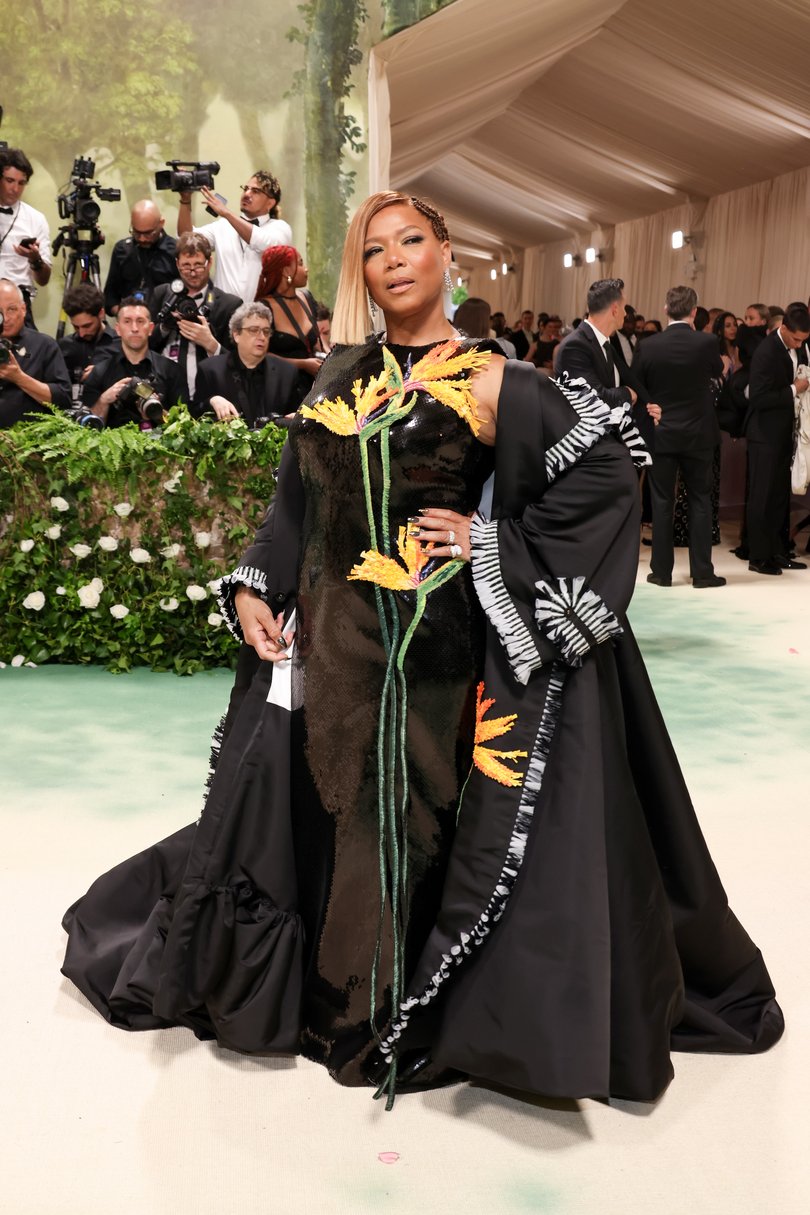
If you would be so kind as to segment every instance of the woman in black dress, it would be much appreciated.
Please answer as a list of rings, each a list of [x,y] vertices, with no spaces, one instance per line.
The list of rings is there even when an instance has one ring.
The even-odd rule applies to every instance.
[[[64,971],[111,1022],[132,1029],[182,1023],[239,1051],[293,1050],[323,1063],[342,1084],[378,1083],[386,1093],[444,1082],[458,1072],[550,1095],[655,1098],[671,1079],[670,1049],[756,1051],[778,1040],[783,1021],[761,956],[731,913],[704,843],[625,615],[634,582],[638,531],[636,463],[649,459],[626,413],[610,411],[583,382],[553,384],[483,344],[458,340],[441,308],[450,247],[442,217],[424,202],[391,192],[367,199],[350,225],[333,326],[338,343],[292,426],[272,510],[238,569],[224,581],[224,609],[247,643],[201,821],[105,874],[64,917],[70,938]],[[494,518],[472,518],[497,431]],[[367,339],[370,306],[386,336]]]
[[[317,321],[317,303],[307,288],[308,270],[301,255],[295,248],[286,246],[272,246],[263,252],[261,274],[257,288],[256,298],[270,309],[273,321],[269,352],[288,361],[297,368],[299,375],[299,401],[305,397],[311,388],[325,353]]]

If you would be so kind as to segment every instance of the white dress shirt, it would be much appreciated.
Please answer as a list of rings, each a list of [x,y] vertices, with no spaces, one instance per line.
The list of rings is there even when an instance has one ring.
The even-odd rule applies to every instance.
[[[13,247],[29,236],[38,242],[41,260],[48,266],[52,265],[51,246],[47,221],[42,213],[21,200],[12,209],[12,215],[0,213],[0,278],[8,279],[17,285],[25,287],[32,295],[36,294],[36,284],[30,262],[27,258],[15,252]]]
[[[216,258],[212,279],[216,287],[238,297],[244,302],[252,302],[255,298],[261,270],[261,255],[268,248],[275,245],[292,245],[292,230],[284,220],[261,216],[257,225],[253,225],[249,245],[245,243],[227,219],[220,217],[212,223],[193,229],[206,237],[214,247]]]

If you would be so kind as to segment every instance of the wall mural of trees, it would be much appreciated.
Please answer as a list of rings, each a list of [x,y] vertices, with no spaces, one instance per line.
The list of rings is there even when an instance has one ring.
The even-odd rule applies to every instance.
[[[368,52],[374,43],[443,7],[448,0],[229,0],[179,0],[169,9],[159,0],[33,0],[29,7],[9,6],[4,16],[4,65],[0,94],[6,117],[0,136],[24,148],[38,169],[25,197],[47,215],[54,236],[58,225],[54,193],[66,183],[74,156],[92,153],[104,185],[120,185],[125,199],[119,204],[104,204],[101,221],[108,243],[101,253],[103,275],[112,243],[127,232],[131,204],[139,198],[155,196],[164,208],[168,231],[174,231],[176,199],[154,193],[154,171],[171,156],[220,160],[219,189],[233,199],[246,176],[257,167],[270,167],[283,183],[283,211],[309,261],[313,291],[328,303],[333,300],[343,239],[350,212],[366,188],[367,101],[366,78]],[[36,309],[42,328],[53,331],[62,289],[61,275],[57,273]],[[196,222],[207,221],[203,211],[195,208]]]

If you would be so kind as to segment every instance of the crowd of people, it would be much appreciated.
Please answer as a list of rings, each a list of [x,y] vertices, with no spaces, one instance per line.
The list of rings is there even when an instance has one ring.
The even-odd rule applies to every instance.
[[[22,149],[0,149],[0,309],[4,357],[0,361],[0,427],[7,427],[55,403],[85,425],[116,427],[133,421],[146,430],[157,426],[163,409],[185,403],[196,416],[243,417],[254,426],[291,415],[309,390],[322,359],[329,353],[330,311],[307,292],[307,266],[292,242],[291,227],[278,215],[282,189],[272,173],[260,169],[241,187],[239,210],[231,210],[214,191],[202,188],[202,198],[215,220],[196,228],[191,219],[191,193],[180,193],[177,238],[167,233],[161,209],[151,200],[137,201],[131,210],[129,235],[114,244],[104,286],[85,280],[66,289],[62,306],[74,332],[58,341],[37,331],[32,309],[37,290],[50,280],[53,258],[47,220],[22,198],[34,170]]]
[[[31,308],[37,289],[50,281],[52,258],[47,221],[22,198],[33,171],[24,151],[0,150],[0,315],[3,325],[0,365],[0,428],[56,404],[84,424],[111,427],[133,422],[147,430],[158,425],[166,407],[184,402],[196,417],[243,418],[252,426],[288,419],[307,395],[330,348],[331,313],[307,290],[308,270],[279,211],[282,189],[272,173],[259,169],[242,188],[237,211],[206,186],[199,192],[214,221],[194,227],[190,193],[180,193],[177,238],[168,234],[158,205],[142,199],[131,210],[130,235],[115,243],[103,289],[86,281],[67,289],[62,306],[75,331],[58,342],[37,331]],[[525,309],[511,326],[482,299],[467,299],[456,312],[455,327],[472,337],[492,337],[506,357],[530,363],[541,375],[583,377],[611,404],[630,403],[654,461],[643,485],[646,522],[652,523],[651,583],[670,586],[675,545],[688,545],[693,586],[723,586],[712,565],[711,546],[719,541],[720,427],[748,441],[744,525],[736,553],[755,573],[771,576],[807,567],[797,559],[788,519],[797,403],[808,390],[810,318],[802,301],[782,307],[751,303],[741,318],[726,309],[700,307],[692,288],[674,287],[665,300],[666,323],[639,314],[626,300],[621,279],[605,279],[590,286],[586,314],[567,327],[559,315]]]
[[[725,579],[713,572],[711,546],[719,541],[720,431],[746,440],[747,470],[742,532],[734,552],[756,574],[770,576],[808,568],[797,556],[790,525],[791,465],[796,458],[799,411],[808,413],[810,314],[803,300],[790,303],[785,307],[751,303],[740,318],[726,309],[700,307],[694,289],[677,285],[666,294],[664,327],[659,319],[643,317],[625,300],[623,280],[606,278],[590,285],[585,318],[577,317],[567,329],[558,315],[524,310],[510,329],[502,312],[490,313],[485,301],[469,298],[458,309],[455,322],[466,331],[494,336],[507,356],[533,364],[541,374],[583,377],[610,405],[629,403],[652,456],[652,466],[643,478],[644,522],[652,524],[650,583],[664,587],[671,586],[675,546],[688,546],[690,573],[695,588],[723,587]]]

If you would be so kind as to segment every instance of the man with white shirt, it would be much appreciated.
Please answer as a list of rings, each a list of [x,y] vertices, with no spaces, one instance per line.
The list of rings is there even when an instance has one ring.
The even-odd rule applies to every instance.
[[[207,205],[218,217],[214,222],[199,228],[193,228],[191,214],[191,193],[181,194],[179,200],[178,235],[193,231],[201,233],[210,241],[216,254],[214,277],[215,286],[245,302],[254,301],[261,270],[261,254],[273,245],[293,245],[291,226],[278,217],[278,207],[281,197],[281,188],[276,178],[269,171],[260,170],[253,174],[246,185],[241,186],[240,213],[234,212],[209,189],[203,186],[201,193]]]
[[[229,329],[230,318],[241,304],[240,298],[216,288],[210,281],[212,247],[205,235],[195,232],[186,232],[178,239],[176,251],[177,279],[155,288],[150,303],[151,316],[155,326],[149,341],[150,347],[178,364],[188,389],[188,401],[193,398],[198,366],[206,357],[215,356],[232,346]]]
[[[44,287],[50,279],[52,263],[51,247],[47,222],[43,214],[23,201],[22,195],[33,173],[30,161],[20,149],[6,148],[0,150],[0,277],[16,284],[22,291],[26,304],[28,326],[33,326],[30,305],[38,286]]]
[[[749,386],[749,406],[744,425],[747,446],[749,481],[746,516],[750,571],[758,574],[779,575],[785,570],[804,570],[807,566],[790,558],[787,547],[787,529],[790,499],[790,479],[796,395],[807,389],[810,383],[806,377],[798,375],[798,368],[810,361],[807,344],[810,333],[810,314],[803,304],[793,304],[787,307],[782,324],[760,342],[751,359]]]
[[[695,331],[694,322],[697,309],[697,293],[689,286],[675,286],[667,292],[665,308],[670,324],[661,334],[652,334],[641,343],[632,369],[643,389],[661,405],[662,413],[655,435],[653,464],[649,471],[653,526],[651,568],[647,581],[659,586],[671,586],[674,557],[674,517],[677,479],[679,475],[687,490],[690,571],[694,587],[702,589],[724,586],[725,579],[715,574],[712,561],[712,525],[711,498],[714,452],[721,439],[715,408],[713,382],[723,375],[723,363],[715,335]]]

